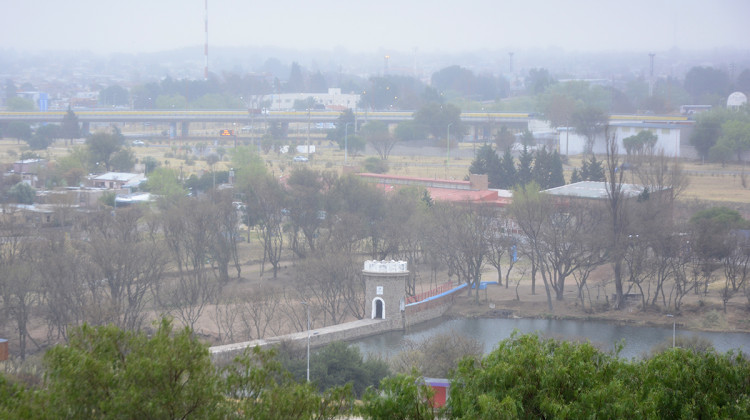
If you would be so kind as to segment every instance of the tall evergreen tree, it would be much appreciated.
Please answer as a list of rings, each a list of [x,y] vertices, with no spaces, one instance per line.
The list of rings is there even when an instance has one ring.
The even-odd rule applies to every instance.
[[[524,186],[533,180],[532,171],[533,154],[529,151],[527,146],[524,146],[522,153],[519,157],[519,161],[518,168],[516,176],[516,185]]]
[[[81,130],[78,119],[77,115],[68,107],[67,111],[63,118],[60,128],[60,134],[66,141],[67,146],[67,139],[75,139],[80,138],[81,134]]]
[[[545,147],[534,153],[534,163],[532,171],[532,179],[539,185],[541,189],[546,189],[550,188],[550,156]]]
[[[555,150],[550,156],[549,162],[550,174],[550,183],[549,188],[554,188],[560,186],[565,185],[565,181],[564,177],[562,161],[559,153]]]
[[[577,168],[574,168],[571,175],[570,182],[571,184],[575,183],[580,182],[582,181],[581,177]]]
[[[478,150],[475,158],[470,165],[469,172],[472,174],[487,174],[488,176],[489,187],[494,188],[499,188],[502,183],[501,170],[501,162],[495,150],[489,145],[484,145]]]
[[[289,79],[285,85],[285,91],[289,93],[300,93],[304,92],[305,88],[305,83],[301,68],[297,62],[293,62],[291,67]]]
[[[605,175],[603,166],[602,161],[597,161],[596,156],[592,154],[590,160],[588,167],[588,181],[594,181],[601,182],[605,181]]]
[[[500,176],[501,180],[499,188],[506,189],[512,189],[516,185],[517,181],[517,175],[515,163],[509,147],[507,147],[501,161],[501,174]]]

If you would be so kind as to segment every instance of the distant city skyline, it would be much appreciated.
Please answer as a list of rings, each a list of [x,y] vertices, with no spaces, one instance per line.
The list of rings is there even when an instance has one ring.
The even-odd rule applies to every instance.
[[[573,0],[565,1],[526,1],[468,0],[463,2],[436,0],[431,2],[386,0],[363,2],[327,0],[308,1],[240,2],[225,0],[208,0],[209,58],[212,47],[257,46],[314,50],[345,50],[350,52],[407,51],[455,53],[484,50],[519,50],[533,48],[559,48],[570,52],[629,51],[663,50],[676,47],[687,50],[730,48],[749,51],[747,19],[750,15],[750,1],[738,0],[699,1],[695,0],[630,0],[626,2]],[[56,0],[0,0],[0,49],[20,52],[59,51],[89,51],[99,54],[157,52],[204,45],[204,0],[132,0],[126,1],[74,0],[63,2]]]

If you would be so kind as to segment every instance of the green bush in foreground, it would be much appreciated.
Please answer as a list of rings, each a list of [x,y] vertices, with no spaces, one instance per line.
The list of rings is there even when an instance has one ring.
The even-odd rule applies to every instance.
[[[435,410],[430,401],[432,393],[416,372],[389,377],[366,389],[357,412],[367,419],[432,419],[438,416],[461,419],[542,418],[750,418],[750,363],[744,355],[676,348],[661,352],[648,359],[629,361],[600,351],[588,343],[579,344],[514,334],[483,359],[468,357],[462,360],[453,375],[448,404],[444,411]],[[150,337],[143,333],[127,332],[112,326],[96,327],[83,326],[72,333],[68,344],[54,347],[44,356],[45,378],[40,386],[25,385],[15,378],[0,375],[0,418],[17,419],[197,418],[312,419],[354,415],[354,393],[351,383],[318,391],[314,384],[297,381],[283,366],[275,350],[248,349],[226,368],[218,369],[211,363],[207,347],[187,328],[174,332],[170,321],[162,320]],[[346,347],[332,347],[339,361]],[[350,382],[348,377],[338,382]]]
[[[454,376],[448,405],[451,417],[464,419],[509,417],[522,418],[748,418],[750,414],[750,364],[747,358],[730,353],[721,355],[711,351],[702,353],[686,349],[671,349],[646,360],[627,361],[598,350],[588,343],[576,344],[541,338],[535,335],[515,335],[499,344],[498,348],[480,361],[464,359]]]

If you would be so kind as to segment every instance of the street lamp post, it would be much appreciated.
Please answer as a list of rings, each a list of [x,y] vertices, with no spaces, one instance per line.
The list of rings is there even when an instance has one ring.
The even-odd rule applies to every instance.
[[[307,360],[306,377],[308,384],[310,381],[310,326],[309,307],[309,303],[303,300],[301,303],[306,308],[307,324]]]
[[[345,165],[347,164],[348,158],[348,126],[354,124],[351,122],[349,122],[345,124]]]

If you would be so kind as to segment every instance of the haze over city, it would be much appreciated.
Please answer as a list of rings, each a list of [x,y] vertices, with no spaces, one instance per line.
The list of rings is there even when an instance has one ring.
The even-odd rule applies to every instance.
[[[501,2],[490,0],[411,2],[389,0],[369,2],[314,1],[238,2],[226,0],[208,0],[209,47],[247,46],[329,50],[338,49],[354,52],[388,50],[450,53],[483,50],[507,50],[551,47],[576,52],[663,50],[673,48],[692,50],[723,48],[747,49],[747,18],[750,14],[750,2],[739,0],[702,1],[646,0],[592,2],[579,0],[560,2],[541,1]],[[1,0],[0,51],[33,52],[52,50],[87,51],[100,54],[155,52],[204,45],[204,0],[162,0],[103,1],[77,0],[66,2],[47,0],[14,1]]]

